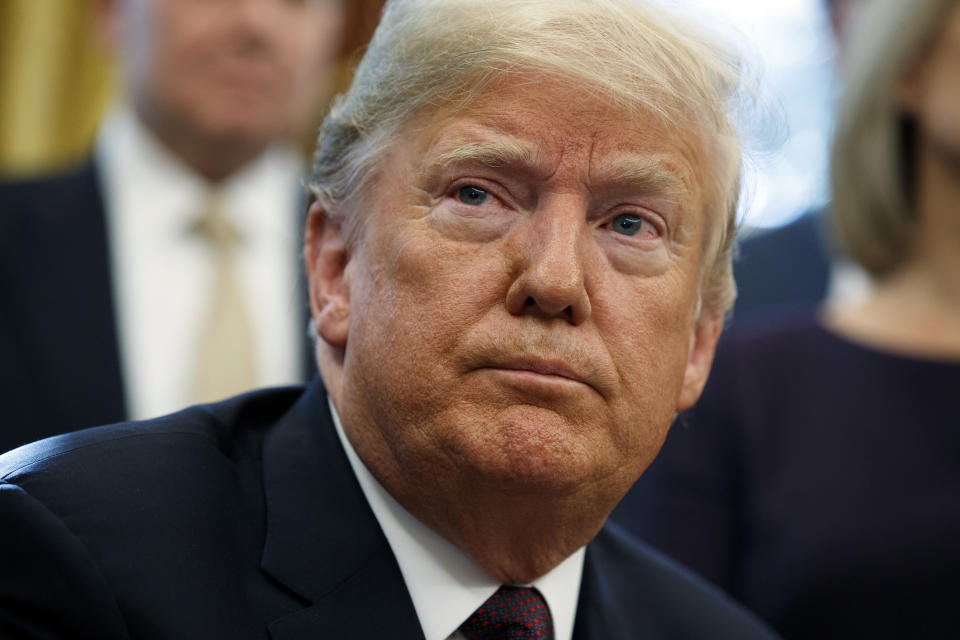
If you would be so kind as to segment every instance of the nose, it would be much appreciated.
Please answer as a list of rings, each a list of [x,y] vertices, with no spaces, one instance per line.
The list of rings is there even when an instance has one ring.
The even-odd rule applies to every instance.
[[[585,280],[586,254],[586,224],[582,206],[573,201],[559,203],[533,214],[519,241],[519,255],[517,273],[508,291],[506,301],[507,310],[514,315],[532,315],[548,319],[562,319],[575,326],[582,323],[591,315],[591,305]]]

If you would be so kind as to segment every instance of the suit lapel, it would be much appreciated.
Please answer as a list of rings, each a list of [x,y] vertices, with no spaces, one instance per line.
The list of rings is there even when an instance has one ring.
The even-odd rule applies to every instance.
[[[264,443],[264,481],[267,509],[267,535],[261,562],[262,569],[309,604],[304,609],[275,621],[269,627],[274,640],[313,637],[423,639],[420,625],[394,556],[358,484],[334,429],[323,389],[317,378],[290,412],[275,427]]]
[[[624,638],[631,637],[630,628],[625,626],[614,605],[618,598],[618,594],[612,592],[611,585],[605,580],[594,549],[595,541],[587,546],[573,636],[574,640],[598,640],[608,638]]]

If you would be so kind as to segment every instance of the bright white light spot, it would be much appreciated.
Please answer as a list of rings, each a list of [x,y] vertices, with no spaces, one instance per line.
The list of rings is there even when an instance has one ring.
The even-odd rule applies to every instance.
[[[771,155],[755,158],[745,168],[746,193],[744,221],[747,226],[772,227],[787,223],[810,208],[822,206],[828,199],[828,142],[832,124],[833,98],[833,63],[834,47],[822,0],[675,0],[673,4],[689,10],[722,34],[732,32],[745,51],[758,57],[763,78],[773,96],[780,104],[786,120],[787,134],[784,144]]]

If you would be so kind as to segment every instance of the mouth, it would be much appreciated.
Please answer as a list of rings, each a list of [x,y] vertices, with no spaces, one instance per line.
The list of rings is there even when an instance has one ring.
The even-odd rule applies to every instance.
[[[230,57],[225,57],[217,61],[214,69],[220,82],[236,91],[259,94],[268,94],[273,90],[275,71],[272,65],[263,60],[246,58],[234,56]]]
[[[589,382],[587,377],[578,372],[564,361],[528,356],[512,358],[487,365],[480,368],[496,375],[515,386],[538,389],[546,391],[556,391],[571,390],[586,387],[596,391],[595,387]]]
[[[501,369],[510,371],[525,372],[545,376],[565,378],[577,382],[585,383],[585,381],[568,366],[562,362],[528,357],[503,363],[491,368]]]

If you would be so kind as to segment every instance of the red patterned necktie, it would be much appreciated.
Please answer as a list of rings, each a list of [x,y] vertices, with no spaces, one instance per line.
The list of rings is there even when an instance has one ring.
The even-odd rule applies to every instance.
[[[535,588],[525,587],[502,586],[483,605],[474,612],[460,628],[461,633],[469,640],[553,640],[553,628],[551,616],[546,603],[541,594]]]

